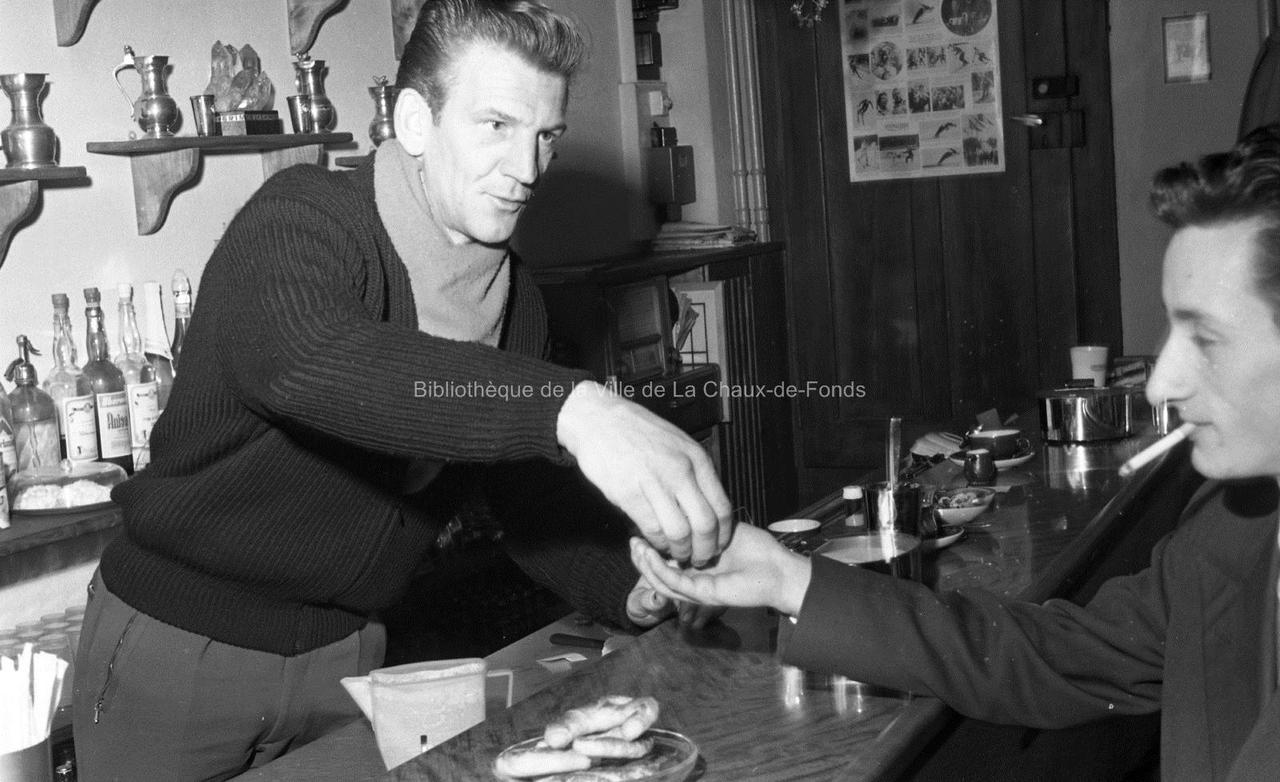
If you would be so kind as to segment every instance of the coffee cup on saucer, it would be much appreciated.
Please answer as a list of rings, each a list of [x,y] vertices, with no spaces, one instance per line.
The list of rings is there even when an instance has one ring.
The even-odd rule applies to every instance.
[[[986,449],[995,460],[999,461],[1013,458],[1029,451],[1031,447],[1029,439],[1022,434],[1021,430],[1012,428],[1003,429],[975,430],[968,433],[966,443],[967,449]]]

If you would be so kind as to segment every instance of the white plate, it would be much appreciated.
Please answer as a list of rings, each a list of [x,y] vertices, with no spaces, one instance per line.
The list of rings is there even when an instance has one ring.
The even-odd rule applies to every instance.
[[[920,547],[922,551],[931,551],[945,548],[957,542],[964,534],[964,528],[962,527],[957,531],[935,539],[929,539],[921,541]]]
[[[1024,464],[1031,460],[1035,455],[1035,450],[1030,450],[1028,452],[1005,459],[994,461],[998,470],[1019,466]],[[961,454],[950,459],[954,464],[963,465],[964,461],[964,456],[962,452]]]

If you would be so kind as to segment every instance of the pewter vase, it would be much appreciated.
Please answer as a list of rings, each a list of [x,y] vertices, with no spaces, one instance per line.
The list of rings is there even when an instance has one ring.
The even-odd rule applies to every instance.
[[[8,168],[28,169],[56,165],[58,141],[54,132],[43,120],[40,108],[40,99],[47,86],[45,73],[16,73],[0,75],[0,86],[9,97],[12,109],[11,123],[0,134],[0,144],[6,157]]]
[[[369,92],[373,99],[375,107],[375,114],[368,128],[369,136],[375,147],[379,146],[386,139],[395,137],[393,118],[394,105],[398,94],[398,88],[392,85],[380,84],[369,88]]]
[[[126,46],[124,60],[113,70],[113,75],[121,92],[131,104],[134,118],[144,133],[150,137],[163,137],[172,136],[180,115],[176,101],[168,94],[166,82],[169,57],[162,55],[135,56],[131,47]],[[141,78],[141,92],[136,99],[132,99],[119,80],[120,71],[133,68]]]
[[[326,69],[324,60],[301,59],[294,62],[296,88],[299,95],[304,97],[316,131],[331,131],[336,125],[336,111],[332,103],[325,93],[323,81]]]

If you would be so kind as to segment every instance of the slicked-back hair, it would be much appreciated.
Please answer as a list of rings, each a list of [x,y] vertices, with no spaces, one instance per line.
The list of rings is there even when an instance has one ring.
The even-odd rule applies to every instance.
[[[586,45],[574,21],[535,0],[427,0],[422,6],[410,38],[404,47],[396,80],[396,87],[417,89],[436,115],[446,101],[456,59],[464,48],[478,42],[495,44],[518,55],[535,68],[563,76],[569,83],[586,56]]]
[[[1184,163],[1163,169],[1155,175],[1150,200],[1156,216],[1175,229],[1187,227],[1213,227],[1235,222],[1256,221],[1255,246],[1252,267],[1257,293],[1271,305],[1273,321],[1280,327],[1280,124],[1257,128],[1244,137],[1229,151],[1202,156],[1196,163]]]

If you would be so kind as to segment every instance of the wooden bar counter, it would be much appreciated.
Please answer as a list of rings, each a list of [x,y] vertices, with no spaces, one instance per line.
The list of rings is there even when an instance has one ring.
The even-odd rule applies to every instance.
[[[491,761],[507,745],[540,734],[545,724],[563,711],[606,694],[653,695],[663,709],[657,726],[683,733],[699,746],[700,758],[691,778],[703,780],[875,780],[896,778],[938,731],[957,716],[935,698],[873,689],[781,665],[775,652],[778,618],[764,610],[734,610],[721,623],[704,632],[683,631],[673,622],[664,623],[615,651],[554,680],[532,660],[546,652],[546,630],[490,656],[490,667],[516,667],[517,701],[511,709],[490,710],[487,721],[393,770],[385,778],[404,780],[492,779]],[[1023,465],[1001,469],[995,506],[969,526],[960,541],[925,555],[925,580],[938,588],[981,587],[1003,595],[1039,601],[1052,597],[1086,598],[1104,577],[1141,568],[1153,541],[1173,526],[1177,511],[1197,481],[1185,477],[1185,451],[1178,451],[1126,482],[1117,477],[1116,467],[1155,438],[1142,436],[1103,445],[1037,446],[1034,457]],[[361,720],[243,778],[247,779],[362,779],[384,777],[367,721]],[[945,461],[918,479],[926,485],[964,485],[959,467]],[[797,513],[837,526],[837,494]]]

